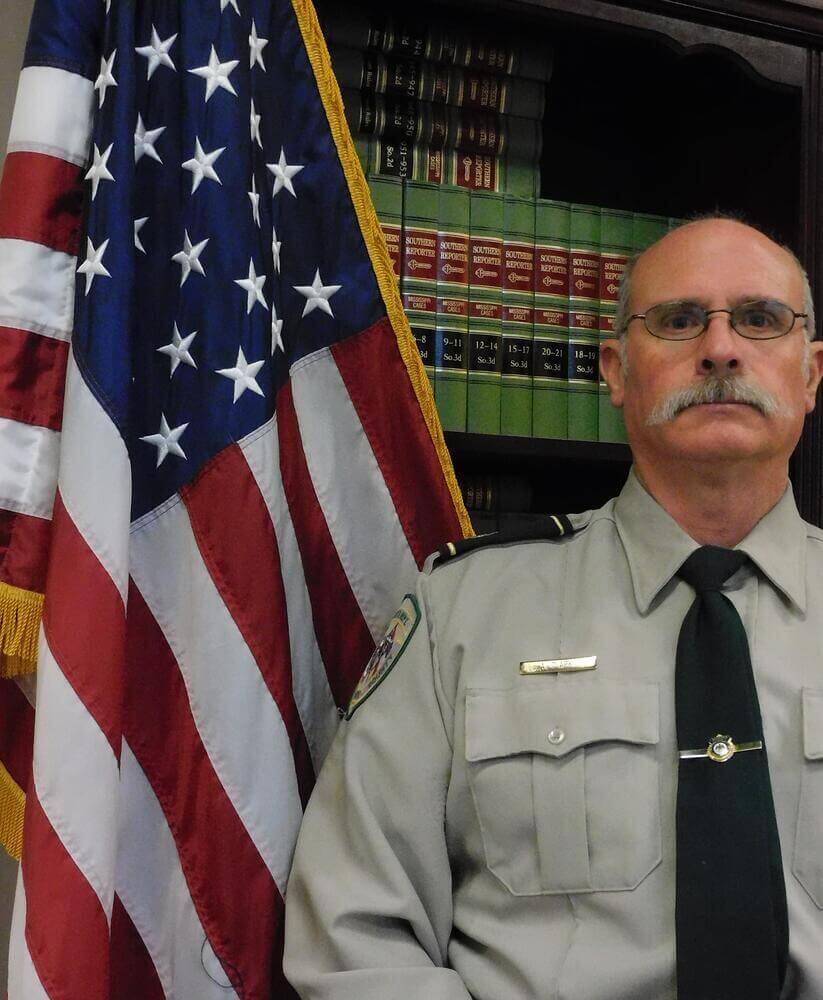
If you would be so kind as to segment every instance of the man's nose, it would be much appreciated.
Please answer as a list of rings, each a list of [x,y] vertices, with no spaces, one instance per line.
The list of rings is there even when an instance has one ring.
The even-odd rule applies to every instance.
[[[741,365],[739,354],[741,339],[731,325],[729,312],[718,310],[711,313],[707,318],[707,327],[700,339],[700,368],[703,373],[727,374],[738,371]]]

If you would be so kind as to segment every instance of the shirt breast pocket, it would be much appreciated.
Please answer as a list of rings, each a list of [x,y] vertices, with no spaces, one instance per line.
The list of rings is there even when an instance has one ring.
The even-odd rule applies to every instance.
[[[821,832],[823,828],[823,689],[803,688],[802,695],[804,755],[801,780],[800,799],[792,867],[794,875],[803,886],[818,908],[823,909],[823,848],[821,844]]]
[[[648,683],[613,683],[560,676],[510,690],[468,689],[466,699],[466,756],[469,781],[481,829],[487,868],[515,895],[609,891],[634,889],[661,860],[659,768],[655,746],[659,741],[659,686]]]

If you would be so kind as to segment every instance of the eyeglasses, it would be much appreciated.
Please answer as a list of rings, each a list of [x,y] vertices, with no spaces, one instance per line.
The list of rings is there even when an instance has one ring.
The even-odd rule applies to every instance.
[[[664,302],[652,307],[642,314],[634,314],[628,318],[627,324],[636,319],[642,319],[649,333],[661,339],[673,341],[683,341],[697,338],[707,329],[711,316],[717,313],[726,313],[733,329],[744,338],[755,340],[768,340],[785,336],[794,328],[796,320],[800,318],[806,319],[808,314],[797,313],[784,303],[776,300],[759,300],[740,303],[732,309],[717,309],[707,310],[697,302],[691,301]]]

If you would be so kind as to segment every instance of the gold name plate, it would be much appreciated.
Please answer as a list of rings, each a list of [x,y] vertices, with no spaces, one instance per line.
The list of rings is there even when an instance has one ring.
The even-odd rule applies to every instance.
[[[586,657],[570,658],[550,660],[524,661],[520,663],[519,672],[523,675],[534,675],[554,673],[566,673],[595,670],[597,661],[597,656],[588,656]]]

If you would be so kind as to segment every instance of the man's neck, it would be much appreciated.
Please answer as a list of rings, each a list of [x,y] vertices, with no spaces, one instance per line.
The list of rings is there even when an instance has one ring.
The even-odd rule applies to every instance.
[[[658,464],[648,465],[635,455],[635,472],[642,485],[690,537],[702,545],[713,545],[731,548],[745,538],[755,525],[781,499],[788,483],[788,468],[770,470],[767,474],[762,467],[755,468],[731,464],[719,468],[701,463],[680,462],[661,468]]]

